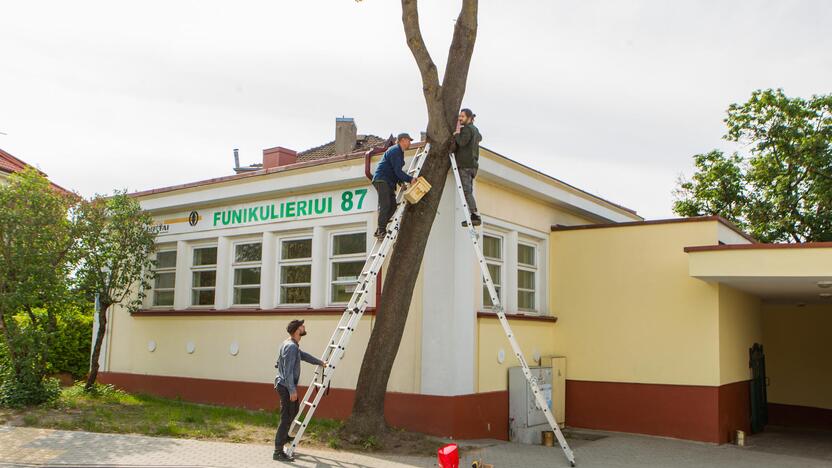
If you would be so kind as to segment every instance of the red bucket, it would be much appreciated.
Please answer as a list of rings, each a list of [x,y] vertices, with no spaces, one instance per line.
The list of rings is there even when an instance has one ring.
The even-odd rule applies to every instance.
[[[449,444],[442,447],[438,450],[438,464],[440,468],[459,468],[459,459],[458,446],[455,444]]]

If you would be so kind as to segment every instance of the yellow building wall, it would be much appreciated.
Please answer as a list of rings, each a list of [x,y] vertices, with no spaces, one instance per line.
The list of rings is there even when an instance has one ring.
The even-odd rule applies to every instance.
[[[528,196],[477,178],[475,182],[475,194],[478,206],[483,214],[542,232],[549,232],[553,224],[572,225],[593,224],[591,220]]]
[[[761,304],[760,298],[724,285],[719,285],[719,332],[720,384],[724,385],[735,382],[749,380],[751,376],[748,351],[754,343],[763,343],[763,330]]]
[[[832,409],[832,354],[829,350],[832,342],[832,304],[809,304],[803,307],[792,305],[764,304],[762,308],[764,344],[767,377],[771,380],[767,390],[768,402],[773,403]]]
[[[520,365],[498,319],[487,317],[478,317],[477,322],[477,393],[508,390],[508,368]],[[543,358],[543,366],[550,366],[550,361],[544,358],[553,356],[555,351],[555,333],[556,323],[518,320],[508,320],[528,364],[533,367],[538,364],[532,359],[535,352],[539,353]],[[502,349],[505,353],[505,359],[502,364],[498,362],[498,352]]]
[[[719,385],[719,287],[690,277],[688,273],[688,258],[682,249],[686,246],[715,244],[717,240],[716,221],[702,221],[552,232],[550,246],[550,302],[553,314],[559,318],[554,333],[555,352],[567,357],[568,379],[595,381],[697,385]]]
[[[279,345],[288,337],[285,329],[290,319],[304,319],[308,334],[302,339],[301,348],[311,354],[320,357],[340,318],[338,315],[318,315],[238,316],[227,314],[211,317],[200,316],[182,317],[170,316],[132,317],[122,307],[116,307],[111,320],[111,343],[108,355],[108,371],[114,372],[267,383],[273,382],[276,370],[274,366]],[[401,344],[389,381],[388,390],[397,392],[418,393],[420,389],[421,303],[421,275],[414,292],[414,297]],[[361,364],[375,317],[367,315],[363,317],[351,338],[348,349],[333,380],[332,386],[338,388],[355,388]],[[301,382],[304,386],[311,380],[313,366],[303,363]],[[230,354],[229,348],[234,341],[240,346],[236,357]],[[195,343],[196,350],[192,355],[185,352],[188,341]],[[157,345],[155,352],[148,352],[148,343],[152,339]]]

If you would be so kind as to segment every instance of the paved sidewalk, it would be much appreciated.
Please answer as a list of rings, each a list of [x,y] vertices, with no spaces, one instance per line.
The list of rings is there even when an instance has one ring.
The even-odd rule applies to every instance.
[[[415,457],[384,457],[339,451],[317,450],[302,447],[294,464],[284,464],[272,460],[273,446],[264,445],[227,443],[130,435],[108,434],[4,426],[0,426],[0,466],[79,466],[170,467],[267,467],[274,468],[284,466],[304,467],[373,468],[389,467],[393,468],[434,466],[431,459]]]
[[[0,467],[15,466],[61,467],[80,466],[155,467],[278,467],[285,466],[327,468],[436,467],[435,458],[364,454],[301,447],[301,453],[294,464],[283,464],[271,460],[272,446],[228,443],[127,435],[107,434],[0,426]],[[723,446],[654,437],[588,431],[569,440],[580,468],[611,468],[650,467],[695,468],[703,467],[762,468],[800,467],[805,468],[829,468],[832,464],[832,433],[800,434],[795,439],[790,432],[772,432],[761,438],[751,437],[751,447]],[[462,455],[461,468],[468,468],[473,456],[498,467],[546,468],[569,466],[559,448],[523,445],[504,442],[478,440],[459,444],[476,446]]]

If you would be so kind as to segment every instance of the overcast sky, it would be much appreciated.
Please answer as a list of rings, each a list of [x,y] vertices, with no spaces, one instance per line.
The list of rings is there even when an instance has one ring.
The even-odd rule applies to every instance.
[[[398,1],[385,0],[179,1],[0,1],[0,133],[0,147],[47,172],[56,183],[88,195],[124,188],[139,190],[232,174],[232,148],[240,148],[243,163],[260,162],[262,149],[279,145],[301,151],[333,139],[335,116],[355,117],[359,132],[384,136],[404,130],[416,134],[425,127],[426,114],[417,69],[404,41]],[[746,100],[754,88],[782,87],[790,96],[832,93],[832,1],[693,1],[481,0],[478,37],[464,104],[474,110],[487,147],[558,178],[633,209],[648,218],[671,217],[672,189],[680,172],[691,173],[691,155],[717,147],[731,149],[722,140],[724,111],[730,103]],[[459,0],[421,0],[421,25],[436,63],[443,67]]]

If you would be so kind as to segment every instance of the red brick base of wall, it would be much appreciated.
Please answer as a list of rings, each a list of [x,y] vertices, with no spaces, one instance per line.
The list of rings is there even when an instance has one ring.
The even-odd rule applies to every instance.
[[[457,396],[438,396],[388,392],[385,399],[385,418],[391,426],[438,436],[462,439],[487,438],[508,440],[508,392],[501,391]],[[107,372],[99,374],[99,380],[133,392],[144,393],[196,402],[248,408],[273,410],[279,408],[279,399],[272,384],[177,377]],[[354,399],[354,390],[333,388],[316,410],[316,416],[337,419],[346,419],[351,411]],[[300,392],[307,390],[301,386]]]
[[[795,426],[799,427],[832,430],[832,409],[828,409],[775,403],[768,403],[768,414],[769,424],[783,426]]]
[[[750,403],[748,382],[739,382],[716,387],[698,386],[599,382],[567,380],[566,388],[566,422],[569,426],[605,430],[646,434],[717,443],[729,442],[734,431],[738,429],[750,431]]]
[[[566,380],[566,424],[575,427],[646,434],[717,443],[728,443],[736,429],[750,431],[750,406],[748,382],[739,382],[717,387],[620,383]],[[433,435],[465,439],[488,438],[508,440],[508,392],[500,391],[456,396],[438,396],[388,392],[385,401],[385,418],[391,426]],[[145,393],[203,403],[271,410],[278,409],[279,401],[272,384],[108,372],[100,374],[100,380],[132,392]],[[322,401],[315,415],[326,418],[343,419],[349,417],[354,399],[354,390],[334,388]]]

